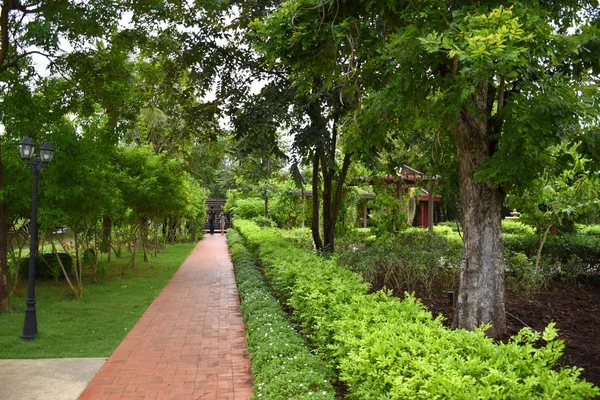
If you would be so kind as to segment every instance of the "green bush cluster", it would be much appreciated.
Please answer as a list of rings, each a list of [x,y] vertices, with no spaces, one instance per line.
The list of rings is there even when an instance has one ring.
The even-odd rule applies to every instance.
[[[460,265],[462,249],[462,245],[442,234],[432,233],[420,228],[411,228],[394,236],[383,238],[367,244],[362,248],[357,246],[354,251],[344,250],[339,257],[340,263],[355,272],[361,273],[368,282],[381,284],[400,293],[407,291],[414,291],[418,285],[422,285],[428,294],[431,294],[434,281],[450,288],[454,288]]]
[[[600,237],[580,235],[548,235],[542,251],[543,259],[543,267],[548,269],[553,278],[574,279],[583,275],[592,275],[600,272]],[[504,234],[504,243],[505,249],[515,252],[524,253],[533,260],[538,250],[539,244],[539,237],[536,235],[518,235]]]
[[[280,305],[271,294],[249,251],[244,247],[241,236],[233,230],[229,230],[227,238],[234,265],[238,291],[242,300],[241,308],[246,326],[246,334],[253,372],[255,392],[253,398],[279,399],[283,400],[294,399],[335,399],[335,391],[331,383],[333,373],[316,356],[312,355],[281,309]]]
[[[502,219],[502,230],[504,234],[517,234],[530,235],[536,233],[534,228],[519,221],[512,220],[508,219]]]
[[[597,237],[600,238],[600,225],[584,225],[576,224],[576,233],[580,235],[584,235]]]
[[[55,254],[53,253],[47,253],[45,254],[37,255],[35,259],[36,270],[35,275],[36,280],[58,280],[63,276],[63,272]],[[73,259],[66,253],[58,253],[67,274],[71,274],[73,267]],[[29,265],[29,257],[22,259],[19,266],[19,277],[24,280],[28,279]]]
[[[311,228],[296,228],[289,230],[282,230],[280,231],[283,238],[284,238],[296,247],[311,251],[315,249]]]
[[[542,335],[526,327],[507,343],[497,343],[484,335],[485,326],[474,332],[462,330],[450,330],[443,326],[441,317],[434,319],[424,306],[410,295],[402,302],[385,292],[367,294],[369,288],[356,274],[341,268],[332,260],[325,260],[314,254],[294,248],[279,236],[276,230],[265,230],[248,221],[240,221],[237,227],[251,245],[257,249],[271,287],[293,309],[293,315],[316,347],[320,355],[339,371],[339,379],[346,383],[349,397],[359,399],[532,399],[586,399],[600,394],[598,388],[579,378],[580,370],[575,368],[554,369],[563,349],[563,342],[556,339],[556,329],[550,324]],[[541,337],[547,345],[538,345]]]
[[[502,222],[502,227],[503,233],[510,234],[532,234],[535,232],[534,228],[521,222],[517,220],[503,219]],[[449,228],[454,232],[462,231],[462,227],[459,221],[445,221],[437,223],[434,229],[438,227],[442,227]]]
[[[271,218],[260,215],[262,216],[252,217],[251,220],[255,222],[258,226],[263,227],[277,227],[277,224]]]
[[[234,215],[234,217],[248,219],[258,217],[264,215],[264,200],[257,198],[237,199],[228,200],[224,208],[225,211]]]
[[[439,222],[434,226],[434,230],[437,227],[444,227],[449,228],[454,232],[462,231],[462,227],[458,221],[441,221],[443,222]]]

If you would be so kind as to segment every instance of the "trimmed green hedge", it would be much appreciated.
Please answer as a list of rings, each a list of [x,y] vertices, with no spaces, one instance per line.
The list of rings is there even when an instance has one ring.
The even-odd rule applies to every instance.
[[[228,243],[233,261],[238,289],[242,301],[241,308],[246,326],[246,334],[254,379],[255,399],[261,398],[277,400],[300,399],[335,399],[335,391],[330,383],[333,375],[332,371],[321,363],[305,346],[302,338],[297,334],[278,303],[271,294],[251,255],[242,243],[242,238],[233,230],[229,230],[227,236]]]
[[[579,235],[586,235],[591,236],[600,237],[600,225],[588,225],[576,224],[576,233]]]
[[[448,236],[434,232],[433,234],[424,229],[418,228],[410,228],[396,235],[380,238],[375,241],[367,242],[361,246],[343,249],[339,253],[338,260],[341,265],[363,276],[368,283],[380,284],[399,293],[415,291],[420,284],[430,296],[434,283],[450,288],[454,286],[459,273],[462,251],[462,244]]]
[[[47,253],[43,254],[38,254],[35,258],[35,267],[36,265],[35,276],[35,280],[58,280],[63,278],[63,272],[55,254],[53,253]],[[29,257],[26,257],[21,260],[19,267],[19,278],[27,281],[29,273]],[[57,253],[67,273],[71,275],[73,267],[73,260],[67,253]]]
[[[367,294],[368,286],[355,274],[338,266],[335,262],[295,248],[282,239],[279,231],[272,229],[261,229],[249,221],[238,221],[237,228],[246,237],[248,245],[257,251],[272,289],[291,307],[295,320],[299,322],[321,356],[339,372],[339,379],[346,383],[349,397],[358,399],[587,399],[600,394],[600,390],[579,377],[580,370],[576,368],[553,370],[564,346],[561,340],[556,340],[556,329],[550,324],[542,335],[526,327],[506,344],[495,342],[484,334],[485,327],[473,332],[462,330],[451,330],[443,326],[441,318],[433,319],[431,313],[410,295],[402,302],[385,292]],[[548,343],[544,346],[538,346],[540,337]]]
[[[579,266],[572,274],[595,274],[600,272],[600,237],[581,235],[548,235],[542,251],[542,255],[549,264],[558,264],[564,267],[573,264],[573,257],[577,257]],[[518,235],[504,234],[504,243],[505,249],[526,254],[529,257],[533,259],[537,252],[539,244],[539,239],[537,235]]]

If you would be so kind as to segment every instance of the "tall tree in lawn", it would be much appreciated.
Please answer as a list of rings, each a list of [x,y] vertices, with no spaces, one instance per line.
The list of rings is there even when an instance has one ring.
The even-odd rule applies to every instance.
[[[163,16],[168,15],[165,5],[167,1],[158,0],[141,4],[132,4],[127,1],[98,0],[92,3],[70,0],[58,2],[49,2],[9,0],[3,0],[0,4],[0,81],[2,85],[3,97],[9,95],[16,85],[33,82],[36,68],[31,62],[32,55],[37,55],[48,60],[51,65],[64,55],[60,48],[60,41],[66,42],[75,50],[85,48],[98,39],[109,40],[112,33],[116,31],[125,11],[133,11],[133,20],[139,33],[144,25],[139,23],[139,16],[152,11],[161,10],[157,5],[162,5]],[[0,203],[0,311],[7,309],[9,305],[8,294],[6,287],[6,231],[7,223],[4,203]],[[30,110],[24,124],[20,124],[10,115],[6,115],[3,122],[5,126],[12,125],[10,130],[6,129],[0,146],[4,147],[13,137],[21,134],[28,130],[27,126],[32,125],[38,116],[25,101],[21,107]],[[2,166],[0,164],[0,190],[4,189]],[[49,123],[44,122],[44,128],[48,129]]]
[[[150,221],[155,226],[168,215],[179,220],[187,213],[189,202],[198,200],[192,197],[190,187],[185,181],[185,175],[181,168],[181,161],[176,159],[167,159],[163,156],[154,154],[152,149],[148,146],[136,147],[124,147],[118,147],[115,162],[121,170],[114,178],[117,182],[123,197],[124,204],[129,210],[129,219],[124,222],[131,226],[129,241],[133,254],[130,262],[133,267],[135,263],[137,246],[138,241],[144,252],[144,260],[147,261],[146,245],[147,235],[146,229]],[[196,208],[201,209],[200,205],[196,204]]]
[[[553,226],[563,226],[574,221],[584,213],[589,211],[596,215],[600,211],[599,196],[599,183],[600,172],[590,169],[590,161],[583,156],[580,151],[581,143],[564,143],[555,147],[553,152],[556,162],[548,165],[543,175],[532,181],[524,191],[508,198],[509,205],[521,211],[520,220],[536,228],[539,240],[538,249],[535,259],[534,272],[539,274],[542,251],[548,234]]]
[[[104,215],[109,215],[114,207],[121,202],[118,188],[112,180],[116,169],[111,162],[112,146],[98,139],[94,133],[104,130],[108,120],[101,114],[99,117],[73,121],[64,117],[62,124],[54,124],[53,144],[60,150],[53,159],[53,167],[45,172],[44,189],[41,194],[39,211],[40,227],[50,241],[57,260],[60,265],[65,279],[75,297],[82,297],[84,293],[83,264],[84,254],[98,254],[97,241],[89,239],[96,236],[96,231]],[[67,226],[73,235],[73,243],[65,243],[59,234],[54,233],[56,226]],[[73,269],[72,275],[65,269],[59,257],[59,252],[63,252],[71,256]],[[93,273],[94,279],[98,279],[96,262],[89,266]],[[76,126],[82,130],[81,134],[76,134]]]
[[[282,20],[274,17],[274,21],[270,19],[264,24],[258,22],[250,25],[255,30],[256,48],[265,56],[265,64],[276,70],[286,74],[286,78],[282,80],[294,98],[287,98],[288,104],[283,103],[283,107],[293,109],[292,116],[287,122],[289,132],[293,137],[294,166],[304,163],[312,165],[313,175],[312,183],[313,193],[312,199],[313,215],[311,228],[316,249],[328,252],[334,251],[335,242],[335,229],[340,212],[345,181],[353,154],[352,150],[341,151],[340,139],[342,134],[354,129],[350,116],[358,105],[354,88],[350,87],[342,72],[347,59],[336,61],[334,55],[335,49],[329,48],[323,50],[326,54],[313,55],[306,52],[301,45],[294,43],[290,44],[281,36],[271,32]],[[327,71],[322,70],[322,62],[331,62],[331,69]],[[322,240],[320,233],[321,222],[318,216],[322,216],[323,234]],[[319,212],[322,204],[322,213]]]
[[[263,33],[270,46],[304,57],[304,70],[296,69],[295,83],[307,88],[316,72],[328,77],[338,75],[340,60],[345,60],[345,76],[360,97],[360,105],[356,120],[363,134],[356,142],[375,146],[381,143],[393,123],[396,131],[410,132],[419,128],[447,133],[453,138],[457,159],[462,222],[465,231],[459,295],[453,327],[472,329],[482,324],[490,324],[489,334],[499,338],[506,333],[501,215],[504,196],[508,189],[523,187],[542,172],[545,149],[574,133],[579,128],[580,114],[586,112],[584,99],[575,94],[587,92],[581,86],[595,86],[597,77],[590,73],[590,67],[580,68],[583,53],[589,55],[589,23],[598,19],[598,1],[558,1],[548,4],[536,1],[481,2],[449,1],[401,2],[383,0],[372,2],[306,1],[285,1],[267,21]]]
[[[290,99],[290,91],[279,87],[279,85],[269,84],[263,88],[259,94],[250,97],[232,116],[232,121],[234,129],[232,136],[233,144],[231,151],[232,157],[237,161],[235,171],[251,184],[259,185],[258,194],[264,201],[264,217],[268,216],[268,203],[272,188],[269,181],[273,174],[284,167],[284,163],[288,158],[281,148],[279,129],[287,117],[287,105]]]

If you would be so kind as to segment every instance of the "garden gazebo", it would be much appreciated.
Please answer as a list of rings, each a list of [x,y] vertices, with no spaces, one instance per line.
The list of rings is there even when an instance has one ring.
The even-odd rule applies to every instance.
[[[435,194],[435,188],[443,185],[437,183],[439,176],[429,177],[419,171],[407,166],[403,166],[397,175],[377,176],[358,176],[352,181],[351,185],[355,186],[366,184],[373,186],[379,183],[395,186],[397,198],[402,198],[405,189],[410,188],[420,188],[420,193],[418,196],[418,207],[419,213],[417,216],[418,226],[432,230],[434,222],[434,204],[441,201],[441,196]],[[362,226],[367,228],[368,210],[367,201],[375,198],[375,193],[363,193],[359,196],[366,201],[362,201]],[[307,197],[312,197],[312,190],[289,190],[288,192],[302,197],[303,206]],[[304,227],[304,220],[301,225]]]

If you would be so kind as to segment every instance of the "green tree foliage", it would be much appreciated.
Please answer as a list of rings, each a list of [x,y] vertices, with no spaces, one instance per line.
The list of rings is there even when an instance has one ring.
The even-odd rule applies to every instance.
[[[198,9],[196,4],[169,0],[81,2],[77,1],[43,2],[5,0],[1,2],[0,25],[0,82],[3,106],[0,112],[3,135],[0,148],[5,169],[0,163],[0,188],[3,198],[0,208],[0,311],[9,307],[6,289],[6,235],[8,224],[27,216],[30,191],[25,184],[31,177],[14,156],[16,142],[27,134],[40,144],[49,139],[55,146],[57,157],[41,179],[40,220],[50,232],[54,224],[80,228],[102,222],[103,234],[110,233],[111,218],[120,219],[135,199],[125,198],[116,178],[122,167],[113,151],[120,139],[134,140],[141,146],[150,143],[155,153],[162,154],[163,168],[152,165],[162,190],[152,194],[142,188],[137,194],[151,202],[155,209],[142,210],[139,203],[134,216],[163,215],[165,201],[172,195],[172,216],[191,229],[190,221],[201,213],[203,205],[196,200],[203,197],[195,180],[181,172],[186,169],[205,181],[211,179],[209,166],[218,166],[222,153],[216,139],[221,133],[217,121],[218,105],[198,100],[211,89],[215,74],[219,72],[218,42],[223,39],[223,2],[205,2]],[[44,59],[48,68],[39,65],[39,59]],[[183,161],[166,161],[170,157]]]
[[[562,163],[568,163],[570,168],[561,168],[556,171],[556,165],[549,165],[544,174],[530,183],[529,187],[518,196],[510,197],[510,204],[523,212],[520,219],[536,228],[539,239],[539,245],[536,257],[534,272],[539,272],[542,250],[548,234],[552,226],[559,226],[569,222],[573,222],[586,211],[593,210],[597,213],[600,209],[600,204],[598,200],[598,172],[592,172],[589,168],[589,160],[583,157],[578,150],[580,143],[573,144],[563,144],[552,149],[554,157],[558,159],[567,159]]]
[[[69,106],[76,102],[79,97],[78,90],[72,90],[63,82],[52,79],[45,83],[46,78],[38,76],[39,68],[31,61],[34,54],[50,62],[50,70],[64,74],[74,60],[60,49],[65,46],[72,48],[72,53],[86,54],[96,41],[109,41],[120,28],[120,22],[127,11],[133,14],[133,22],[137,36],[144,36],[143,31],[155,26],[145,25],[141,16],[152,10],[158,15],[167,16],[169,2],[160,0],[140,4],[127,1],[113,1],[101,0],[93,3],[74,1],[48,2],[5,0],[0,3],[0,81],[3,105],[1,124],[5,127],[0,146],[3,152],[13,150],[9,144],[17,141],[26,134],[36,140],[45,133],[70,110]],[[5,202],[0,204],[0,312],[10,306],[6,288],[7,264],[6,260],[8,224]],[[33,102],[32,88],[34,84],[41,86],[53,86],[61,92],[60,107],[43,107],[45,97]],[[0,164],[0,191],[5,189],[3,168]]]
[[[337,90],[343,103],[349,96],[358,103],[355,121],[360,133],[348,141],[357,149],[379,147],[391,132],[407,135],[416,132],[448,133],[455,145],[462,219],[465,234],[461,283],[454,326],[471,329],[483,323],[492,323],[491,335],[502,336],[506,330],[503,297],[503,255],[501,239],[501,217],[504,194],[510,190],[523,190],[531,180],[540,176],[549,160],[548,148],[579,133],[582,121],[597,127],[597,108],[592,106],[597,96],[597,75],[592,74],[597,63],[589,56],[597,41],[598,1],[576,2],[558,1],[549,5],[536,2],[449,2],[437,0],[423,2],[353,1],[285,1],[263,24],[254,25],[265,40],[263,46],[292,68],[291,78],[298,90],[308,93],[312,90],[315,76],[323,77],[323,87]]]

